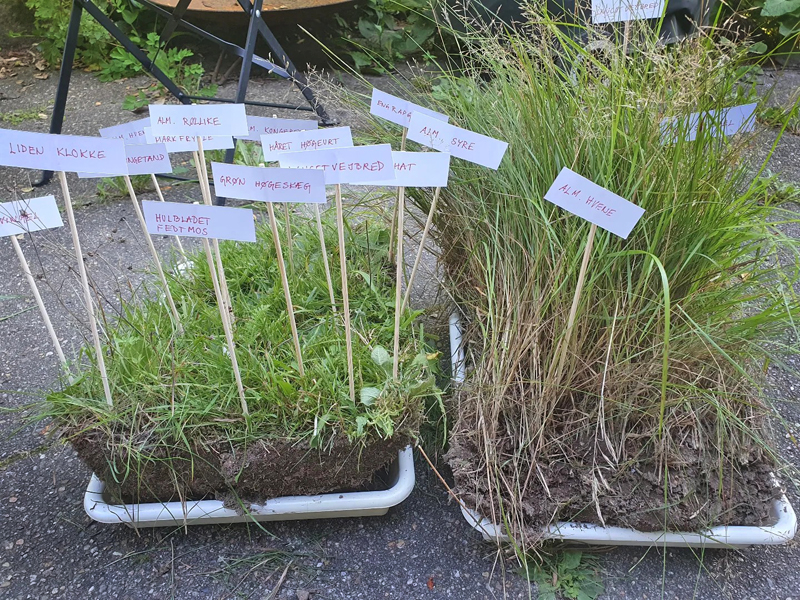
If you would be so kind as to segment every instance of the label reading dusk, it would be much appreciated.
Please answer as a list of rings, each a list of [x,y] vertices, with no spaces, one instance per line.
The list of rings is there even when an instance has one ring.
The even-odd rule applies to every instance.
[[[324,174],[320,170],[306,169],[288,169],[255,167],[212,162],[211,164],[216,193],[222,197],[265,202],[324,203],[326,199]]]
[[[0,203],[0,237],[16,235],[64,226],[54,196],[47,196],[37,198]]]
[[[168,235],[188,237],[209,238],[248,242],[256,242],[255,227],[252,210],[232,207],[152,201],[142,201],[142,209],[145,217],[148,233],[155,235]]]
[[[374,145],[281,154],[279,159],[281,167],[292,168],[317,169],[323,172],[326,184],[340,184],[347,183],[355,185],[370,185],[374,182],[394,179],[394,172],[391,146],[387,144]]]
[[[249,131],[244,104],[213,104],[211,105],[150,105],[150,125],[155,135],[190,135],[231,136],[247,136]]]
[[[62,135],[0,129],[0,165],[33,169],[72,172],[100,172],[115,175],[127,174],[124,143],[120,140],[95,137]]]
[[[561,171],[545,195],[545,199],[575,215],[580,217],[626,240],[630,232],[644,213],[643,209],[565,167]]]

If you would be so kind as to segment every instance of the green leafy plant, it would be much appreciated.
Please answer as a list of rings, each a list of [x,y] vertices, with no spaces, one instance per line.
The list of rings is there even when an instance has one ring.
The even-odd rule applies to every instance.
[[[341,38],[339,45],[345,55],[349,56],[356,70],[370,72],[384,72],[394,68],[395,63],[423,53],[430,48],[430,43],[436,29],[429,0],[366,0],[366,4],[358,4],[358,21],[354,24],[337,15]]]
[[[179,440],[186,446],[199,439],[204,444],[222,440],[246,444],[261,439],[279,439],[323,448],[342,438],[356,445],[369,439],[413,435],[425,398],[439,394],[431,380],[436,361],[423,342],[424,332],[413,323],[420,313],[408,310],[402,319],[401,376],[396,381],[378,354],[393,343],[393,277],[388,258],[389,230],[366,218],[348,226],[349,287],[353,324],[355,379],[360,395],[353,403],[349,396],[344,333],[339,316],[331,309],[316,222],[295,215],[292,223],[295,275],[291,281],[306,373],[300,377],[292,348],[288,319],[270,226],[259,225],[257,244],[221,243],[222,255],[233,305],[237,353],[251,415],[246,418],[230,418],[241,413],[208,265],[203,251],[187,256],[189,267],[170,277],[170,289],[183,319],[184,334],[176,334],[168,308],[157,293],[124,302],[117,322],[107,324],[108,338],[104,348],[114,407],[106,406],[91,347],[84,350],[85,361],[74,365],[73,382],[49,396],[47,411],[65,431],[77,434],[93,428],[114,433],[143,464],[157,440]],[[322,221],[328,249],[337,249],[337,233],[329,212]],[[146,447],[139,447],[135,439],[150,439]]]
[[[527,555],[521,573],[534,580],[538,587],[539,600],[555,600],[559,598],[565,598],[573,600],[594,600],[602,594],[605,590],[600,577],[599,561],[592,555],[576,550],[564,550],[551,553],[544,551],[539,552],[535,555]]]
[[[631,39],[641,36],[632,55],[612,43],[605,61],[564,35],[545,15],[534,15],[529,30],[499,38],[488,31],[470,31],[458,39],[464,52],[438,65],[432,93],[406,85],[404,97],[449,116],[456,125],[509,143],[507,154],[496,171],[453,159],[447,188],[442,188],[431,234],[440,255],[446,283],[462,312],[468,364],[466,380],[459,390],[448,458],[464,502],[486,516],[496,515],[519,546],[538,543],[540,528],[554,520],[574,520],[652,530],[684,530],[747,519],[736,507],[757,505],[761,519],[769,519],[772,486],[766,474],[779,461],[767,421],[777,416],[761,375],[765,364],[783,364],[797,346],[785,341],[800,317],[797,293],[799,246],[782,228],[800,221],[792,206],[777,202],[748,156],[755,134],[716,138],[707,127],[693,142],[680,135],[674,143],[664,143],[662,122],[685,123],[687,115],[755,101],[755,92],[746,77],[755,66],[745,47],[717,45],[707,36],[665,49],[635,24]],[[565,166],[643,208],[645,215],[625,241],[599,229],[581,291],[575,300],[590,224],[544,200],[545,194]],[[407,194],[421,211],[429,210],[431,193],[415,190]],[[376,122],[372,140],[386,142],[399,136]]]
[[[787,39],[796,39],[800,32],[800,0],[765,0],[760,13],[762,17],[772,18],[776,20],[779,26],[779,34]]]

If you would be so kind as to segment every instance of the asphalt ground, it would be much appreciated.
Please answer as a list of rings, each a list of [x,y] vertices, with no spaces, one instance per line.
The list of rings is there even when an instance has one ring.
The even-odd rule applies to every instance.
[[[9,243],[0,241],[0,598],[227,598],[428,599],[537,598],[536,589],[516,573],[517,564],[469,527],[439,481],[417,455],[415,489],[408,500],[383,517],[274,523],[262,526],[200,526],[183,529],[133,530],[121,525],[101,525],[90,520],[83,511],[83,494],[90,475],[70,448],[53,444],[42,434],[43,425],[25,426],[23,408],[57,385],[57,362]],[[607,598],[786,599],[800,596],[799,548],[792,543],[781,547],[705,552],[635,548],[606,549],[598,554]],[[117,302],[149,277],[149,257],[128,198],[98,198],[96,182],[70,177],[86,264],[107,315],[112,319]],[[80,291],[74,274],[68,231],[62,227],[21,241],[66,351],[73,357],[87,337]],[[123,96],[146,82],[142,79],[102,83],[89,73],[75,72],[64,133],[95,135],[98,128],[137,118],[119,108]],[[36,80],[33,65],[0,82],[0,113],[38,109],[46,116],[0,126],[46,132],[56,76]],[[771,390],[794,433],[800,436],[800,412],[795,401],[800,380],[773,367],[769,373]],[[12,199],[15,192],[28,195],[61,194],[53,183],[31,192],[32,172],[0,167],[0,200]],[[787,181],[800,182],[800,136],[786,136],[774,154],[770,166]],[[299,101],[299,94],[283,81],[256,78],[249,97],[265,101]],[[428,259],[421,274],[417,301],[437,302],[435,261]],[[800,86],[800,72],[788,71],[780,77],[776,102],[785,102]],[[173,185],[164,191],[167,200],[186,201],[199,197],[197,186]],[[783,454],[790,463],[800,465],[797,449],[781,435]],[[766,130],[757,157],[764,156],[775,135]],[[160,237],[155,244],[166,257],[172,250],[172,240]],[[139,199],[155,199],[154,193],[142,193]],[[220,95],[232,94],[231,86],[224,86]],[[793,489],[789,497],[800,507]],[[773,73],[764,76],[771,85]]]

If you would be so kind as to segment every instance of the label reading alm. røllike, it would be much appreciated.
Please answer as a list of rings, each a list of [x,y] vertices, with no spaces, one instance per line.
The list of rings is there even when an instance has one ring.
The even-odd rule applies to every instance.
[[[0,129],[0,165],[34,169],[71,172],[102,172],[114,175],[123,175],[127,173],[123,141],[96,137],[49,134]]]
[[[211,104],[209,105],[150,105],[150,125],[155,135],[183,135],[194,136],[198,135],[221,136],[248,136],[248,127],[244,104]]]
[[[294,152],[311,151],[325,149],[352,147],[353,143],[351,130],[349,126],[304,131],[290,132],[280,134],[262,135],[261,140],[263,154],[265,162],[278,161],[281,154]]]
[[[565,167],[561,171],[545,195],[545,199],[570,212],[616,235],[625,239],[644,213],[644,209],[585,178]]]
[[[418,112],[440,121],[445,122],[449,120],[448,116],[426,108],[409,101],[394,96],[377,89],[373,87],[371,102],[370,113],[374,115],[407,128],[408,127],[413,113]]]
[[[442,122],[420,113],[412,113],[408,131],[408,139],[418,142],[426,146],[442,152],[446,152],[456,157],[493,169],[497,169],[508,147],[508,143]]]
[[[15,235],[64,226],[54,197],[51,195],[37,198],[0,203],[0,237]]]
[[[372,185],[371,181],[394,180],[394,172],[391,147],[388,143],[379,145],[363,146],[281,154],[279,159],[281,167],[288,168],[317,169],[323,172],[326,184],[337,184]]]
[[[326,202],[324,174],[320,170],[304,169],[288,169],[255,167],[212,162],[211,164],[216,193],[221,197],[266,202],[320,203]]]
[[[252,210],[232,207],[149,201],[142,201],[142,209],[145,217],[148,233],[156,235],[174,235],[186,237],[221,239],[248,242],[256,242],[255,227]]]

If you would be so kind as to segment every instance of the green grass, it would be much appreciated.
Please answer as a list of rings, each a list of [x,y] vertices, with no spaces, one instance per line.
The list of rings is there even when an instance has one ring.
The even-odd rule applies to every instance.
[[[393,333],[393,270],[387,260],[388,230],[364,217],[348,226],[347,244],[357,399],[350,401],[341,311],[332,313],[315,222],[295,214],[292,224],[296,276],[290,279],[306,374],[301,378],[296,365],[286,307],[269,227],[259,224],[257,244],[221,243],[222,254],[236,318],[234,337],[250,415],[244,419],[204,253],[192,254],[187,274],[170,278],[170,285],[186,333],[178,335],[156,286],[149,294],[124,303],[117,323],[107,326],[106,361],[114,403],[113,409],[106,405],[90,347],[84,350],[85,361],[75,365],[76,382],[49,396],[47,413],[72,434],[94,429],[141,449],[136,440],[191,445],[192,441],[246,443],[256,439],[304,440],[319,448],[343,439],[354,443],[401,433],[413,435],[424,397],[437,394],[431,370],[436,361],[422,342],[423,331],[412,323],[419,313],[406,312],[402,325],[402,375],[394,382],[384,348],[391,348]],[[328,252],[338,253],[335,224],[326,215],[324,222]],[[336,268],[332,281],[341,281]],[[341,298],[341,290],[335,285],[336,298]]]
[[[663,498],[650,499],[664,529],[674,528],[677,506],[697,515],[690,528],[730,520],[733,514],[719,511],[743,486],[734,484],[751,465],[777,462],[767,419],[774,416],[762,375],[765,367],[794,352],[800,306],[794,288],[798,273],[798,242],[783,233],[782,226],[798,223],[798,215],[781,204],[749,157],[753,134],[711,139],[707,128],[695,142],[661,143],[661,121],[754,101],[753,66],[742,49],[715,45],[704,37],[665,49],[633,23],[631,54],[624,56],[619,39],[602,58],[567,39],[554,24],[535,14],[526,32],[500,35],[471,30],[457,37],[461,52],[430,75],[430,92],[401,81],[408,99],[448,115],[455,125],[509,142],[508,153],[496,172],[454,158],[448,187],[442,191],[433,234],[445,271],[446,283],[465,318],[469,365],[468,381],[457,395],[457,421],[450,439],[457,486],[489,516],[501,521],[522,546],[537,541],[536,529],[551,520],[570,519],[578,507],[569,505],[574,493],[586,493],[591,504],[581,517],[603,521],[599,501],[618,495],[635,498],[642,493],[620,490],[619,483],[631,472],[646,474],[642,482],[663,488]],[[568,167],[645,209],[645,215],[626,241],[599,229],[571,336],[566,326],[590,224],[542,199],[562,167]],[[368,138],[385,142],[399,135],[391,125],[372,119]],[[561,492],[558,465],[574,475],[574,488]],[[418,207],[427,212],[431,194],[409,192]],[[606,515],[616,523],[626,514]]]

